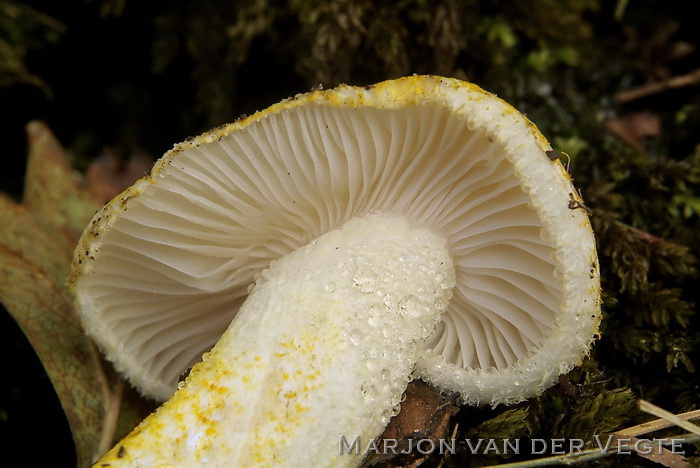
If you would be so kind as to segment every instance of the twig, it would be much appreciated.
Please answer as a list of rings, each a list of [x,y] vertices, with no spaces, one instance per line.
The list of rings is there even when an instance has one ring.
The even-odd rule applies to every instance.
[[[112,447],[119,417],[123,397],[125,389],[125,384],[121,379],[117,379],[114,385],[114,389],[110,394],[105,403],[105,411],[102,429],[96,455],[96,459],[100,457],[104,454]]]
[[[652,243],[658,242],[663,243],[668,241],[660,237],[654,235],[650,233],[634,227],[629,226],[629,229],[640,238]]]
[[[700,68],[686,74],[670,78],[660,82],[651,83],[618,92],[614,95],[614,99],[621,103],[625,103],[668,90],[698,84],[700,84]]]
[[[602,458],[613,455],[630,451],[635,451],[635,444],[633,440],[628,444],[614,445],[615,449],[605,450],[600,448],[596,448],[584,450],[579,453],[566,454],[525,461],[495,465],[491,465],[484,468],[535,468],[541,466],[566,465],[573,465]],[[700,440],[700,436],[693,434],[685,434],[666,439],[662,439],[641,443],[639,448],[650,449],[659,453],[659,447],[673,442],[692,443]],[[668,466],[689,466],[683,459],[683,464],[665,465]]]
[[[641,435],[675,426],[676,424],[665,419],[658,419],[650,421],[641,424],[629,427],[615,432],[614,435],[627,436],[636,436]],[[689,420],[700,418],[700,409],[688,412],[677,415],[680,419]]]
[[[694,434],[700,436],[700,427],[686,420],[682,419],[678,416],[648,402],[644,400],[639,400],[639,406],[641,410],[663,419]]]
[[[602,458],[612,455],[633,452],[642,457],[670,468],[684,468],[690,465],[680,454],[664,448],[665,444],[690,443],[700,441],[700,427],[687,421],[700,417],[700,410],[691,411],[679,415],[675,415],[644,400],[640,400],[638,404],[641,410],[658,417],[659,419],[626,428],[611,434],[616,445],[601,446],[576,453],[565,454],[513,463],[494,465],[487,468],[532,468],[542,466],[565,465],[573,465]],[[691,432],[680,436],[650,441],[640,440],[637,436],[664,429],[677,426]]]

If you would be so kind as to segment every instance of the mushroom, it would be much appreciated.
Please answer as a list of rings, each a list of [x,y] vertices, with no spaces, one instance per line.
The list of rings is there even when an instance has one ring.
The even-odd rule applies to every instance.
[[[347,86],[304,94],[175,146],[139,181],[99,211],[79,241],[70,282],[85,328],[115,365],[144,394],[168,400],[102,459],[112,466],[254,466],[352,466],[362,462],[363,452],[344,453],[339,441],[372,441],[399,409],[402,393],[411,379],[419,377],[438,388],[459,393],[462,404],[513,404],[540,393],[581,360],[597,335],[600,312],[599,277],[594,237],[585,207],[566,172],[535,125],[502,100],[472,84],[434,76],[411,76],[363,88]],[[193,365],[185,381],[177,381]]]

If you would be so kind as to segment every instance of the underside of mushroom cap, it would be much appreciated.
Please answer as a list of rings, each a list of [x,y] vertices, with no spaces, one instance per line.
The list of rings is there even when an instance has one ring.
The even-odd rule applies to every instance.
[[[417,225],[427,227],[447,239],[458,277],[453,297],[415,372],[438,386],[460,392],[465,402],[497,404],[519,401],[540,392],[581,360],[595,336],[600,318],[599,280],[594,238],[583,205],[561,164],[546,157],[551,147],[532,123],[503,101],[475,86],[453,79],[415,75],[365,88],[347,86],[301,95],[177,145],[158,162],[150,174],[105,206],[86,230],[76,251],[71,283],[85,328],[120,370],[144,393],[163,399],[175,390],[179,376],[213,345],[235,315],[256,275],[273,261],[357,216],[377,212],[401,215]]]

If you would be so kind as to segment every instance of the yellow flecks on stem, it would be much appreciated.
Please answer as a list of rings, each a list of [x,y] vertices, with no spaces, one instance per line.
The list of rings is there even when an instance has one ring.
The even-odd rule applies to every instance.
[[[259,423],[255,424],[253,442],[248,449],[249,462],[264,465],[273,464],[275,460],[269,458],[271,453],[285,451],[278,448],[285,446],[290,438],[295,439],[293,435],[316,423],[316,419],[310,411],[316,395],[322,388],[320,370],[339,348],[333,344],[340,334],[326,329],[323,334],[314,326],[310,325],[297,337],[284,337],[277,342],[277,352],[272,354],[286,364],[286,368],[269,373],[266,378],[265,400],[278,402],[269,410],[264,410],[260,416]],[[316,346],[326,348],[321,353]]]

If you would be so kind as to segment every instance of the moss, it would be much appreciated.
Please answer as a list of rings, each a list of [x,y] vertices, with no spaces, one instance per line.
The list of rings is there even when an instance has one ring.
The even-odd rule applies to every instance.
[[[26,56],[29,51],[42,48],[51,43],[56,42],[64,31],[65,27],[60,21],[25,4],[11,0],[0,0],[0,88],[20,83],[36,87],[48,95],[52,94],[51,90],[43,79],[27,67]]]

